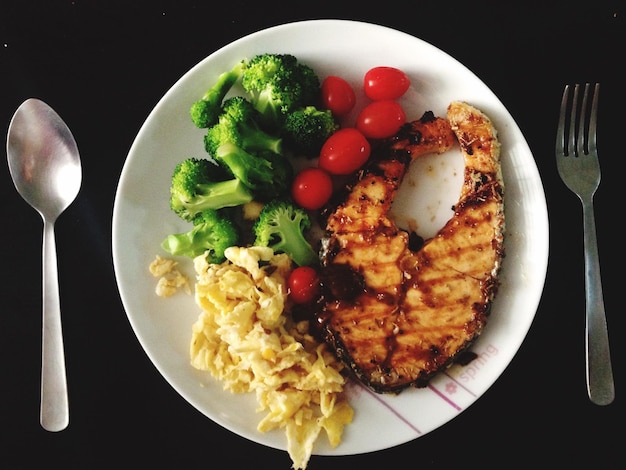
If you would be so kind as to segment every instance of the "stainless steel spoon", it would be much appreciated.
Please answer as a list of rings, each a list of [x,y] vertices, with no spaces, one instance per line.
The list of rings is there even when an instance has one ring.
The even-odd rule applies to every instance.
[[[69,411],[60,308],[57,259],[54,226],[56,219],[75,199],[81,186],[82,172],[78,149],[73,136],[64,122],[54,110],[41,100],[30,98],[20,105],[10,122],[7,141],[7,154],[9,169],[17,191],[43,218],[42,280],[43,294],[41,395],[40,421],[43,428],[49,431],[60,431],[66,428],[69,422]]]

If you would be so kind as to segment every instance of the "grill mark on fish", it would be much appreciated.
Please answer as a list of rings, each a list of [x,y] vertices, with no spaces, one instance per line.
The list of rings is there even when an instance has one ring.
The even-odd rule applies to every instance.
[[[486,116],[474,107],[462,102],[454,102],[449,105],[447,119],[439,118],[428,112],[421,119],[406,125],[392,138],[376,149],[366,167],[346,186],[334,208],[325,212],[326,235],[321,252],[323,295],[317,314],[323,337],[359,380],[378,393],[396,393],[410,386],[423,387],[433,375],[449,365],[472,344],[485,325],[498,285],[497,276],[503,254],[504,213],[503,208],[503,188],[499,160],[499,144],[495,130]],[[420,155],[448,151],[457,141],[465,159],[464,180],[459,200],[453,208],[455,214],[431,240],[421,240],[398,228],[389,215],[391,204],[411,161]]]

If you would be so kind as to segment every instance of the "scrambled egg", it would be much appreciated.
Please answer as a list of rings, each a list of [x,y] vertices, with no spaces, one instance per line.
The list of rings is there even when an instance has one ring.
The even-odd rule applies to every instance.
[[[163,297],[169,297],[176,293],[181,287],[186,293],[191,293],[189,279],[177,269],[177,262],[171,259],[163,258],[157,255],[149,267],[150,273],[155,277],[159,278],[155,291],[158,296]]]
[[[275,254],[270,247],[229,247],[225,253],[227,260],[221,264],[208,264],[203,255],[193,259],[197,277],[194,298],[203,311],[193,326],[190,353],[192,367],[209,372],[224,383],[224,388],[234,393],[256,392],[258,412],[266,412],[257,427],[261,433],[277,428],[285,428],[288,451],[295,469],[305,469],[312,453],[314,443],[323,428],[333,448],[340,443],[344,427],[352,421],[353,410],[342,393],[346,378],[340,373],[341,366],[331,352],[307,333],[308,325],[307,321],[296,323],[284,312],[289,310],[286,281],[290,271],[290,258],[284,254]]]

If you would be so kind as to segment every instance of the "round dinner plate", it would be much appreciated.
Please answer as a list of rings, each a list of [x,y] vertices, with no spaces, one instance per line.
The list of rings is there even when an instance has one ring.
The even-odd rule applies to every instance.
[[[347,455],[381,450],[418,438],[450,421],[474,403],[497,380],[517,352],[533,321],[544,285],[548,256],[548,216],[543,186],[531,151],[517,124],[494,93],[465,66],[437,48],[411,35],[377,25],[347,20],[312,20],[281,25],[251,34],[217,50],[183,75],[158,103],[141,128],[129,152],[118,185],[113,214],[113,259],[120,295],[130,323],[144,351],[170,385],[195,408],[220,425],[252,441],[285,451],[287,440],[282,429],[260,434],[256,427],[262,416],[256,412],[256,394],[231,394],[207,372],[198,371],[190,365],[191,328],[200,313],[193,296],[181,292],[167,299],[155,295],[156,281],[147,268],[156,255],[167,256],[160,246],[167,234],[186,231],[190,228],[169,209],[169,189],[173,167],[187,156],[204,157],[203,130],[195,128],[189,117],[189,107],[209,88],[220,73],[229,69],[239,60],[264,52],[290,53],[316,70],[321,78],[339,74],[356,88],[359,106],[366,102],[361,91],[363,76],[369,68],[383,64],[401,69],[411,78],[411,87],[401,100],[409,120],[419,118],[427,109],[443,117],[450,102],[458,99],[474,105],[490,117],[499,134],[505,191],[506,235],[500,287],[484,332],[471,348],[477,358],[465,366],[455,365],[438,375],[425,388],[405,390],[398,395],[378,395],[353,382],[346,389],[355,413],[353,422],[345,428],[341,444],[332,450],[323,434],[315,444],[314,455]],[[412,164],[392,209],[399,223],[417,230],[425,238],[433,235],[452,214],[451,207],[458,198],[462,180],[463,162],[458,148],[443,155],[418,159]],[[190,259],[179,259],[181,270],[194,279],[193,265]],[[354,114],[345,119],[344,125],[354,124]]]

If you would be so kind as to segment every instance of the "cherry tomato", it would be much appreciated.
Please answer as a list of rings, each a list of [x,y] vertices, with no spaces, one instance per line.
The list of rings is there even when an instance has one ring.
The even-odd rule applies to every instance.
[[[378,101],[373,101],[362,109],[357,118],[356,127],[360,132],[368,138],[375,139],[387,138],[397,133],[401,126],[406,123],[406,116],[404,110],[398,102],[393,100],[382,100]]]
[[[354,108],[356,101],[355,93],[351,85],[344,79],[338,76],[327,76],[321,84],[322,100],[323,106],[331,111],[334,115],[339,116],[347,114]]]
[[[308,266],[301,266],[294,269],[290,274],[288,280],[289,296],[296,304],[304,304],[313,302],[319,294],[320,290],[320,281],[319,276],[315,268]]]
[[[334,175],[344,175],[349,174],[359,169],[368,160],[371,150],[371,146],[367,139],[362,132],[355,128],[347,127],[338,130],[329,137],[322,147],[318,164],[319,167]]]
[[[396,99],[402,96],[408,89],[410,85],[410,80],[404,72],[396,68],[387,66],[378,66],[367,71],[364,77],[364,91],[367,97],[373,100],[383,100]]]
[[[291,189],[291,194],[294,201],[303,208],[309,210],[315,210],[320,208],[327,203],[331,196],[333,191],[333,185],[331,177],[325,170],[315,167],[308,167],[297,173],[294,178]]]

